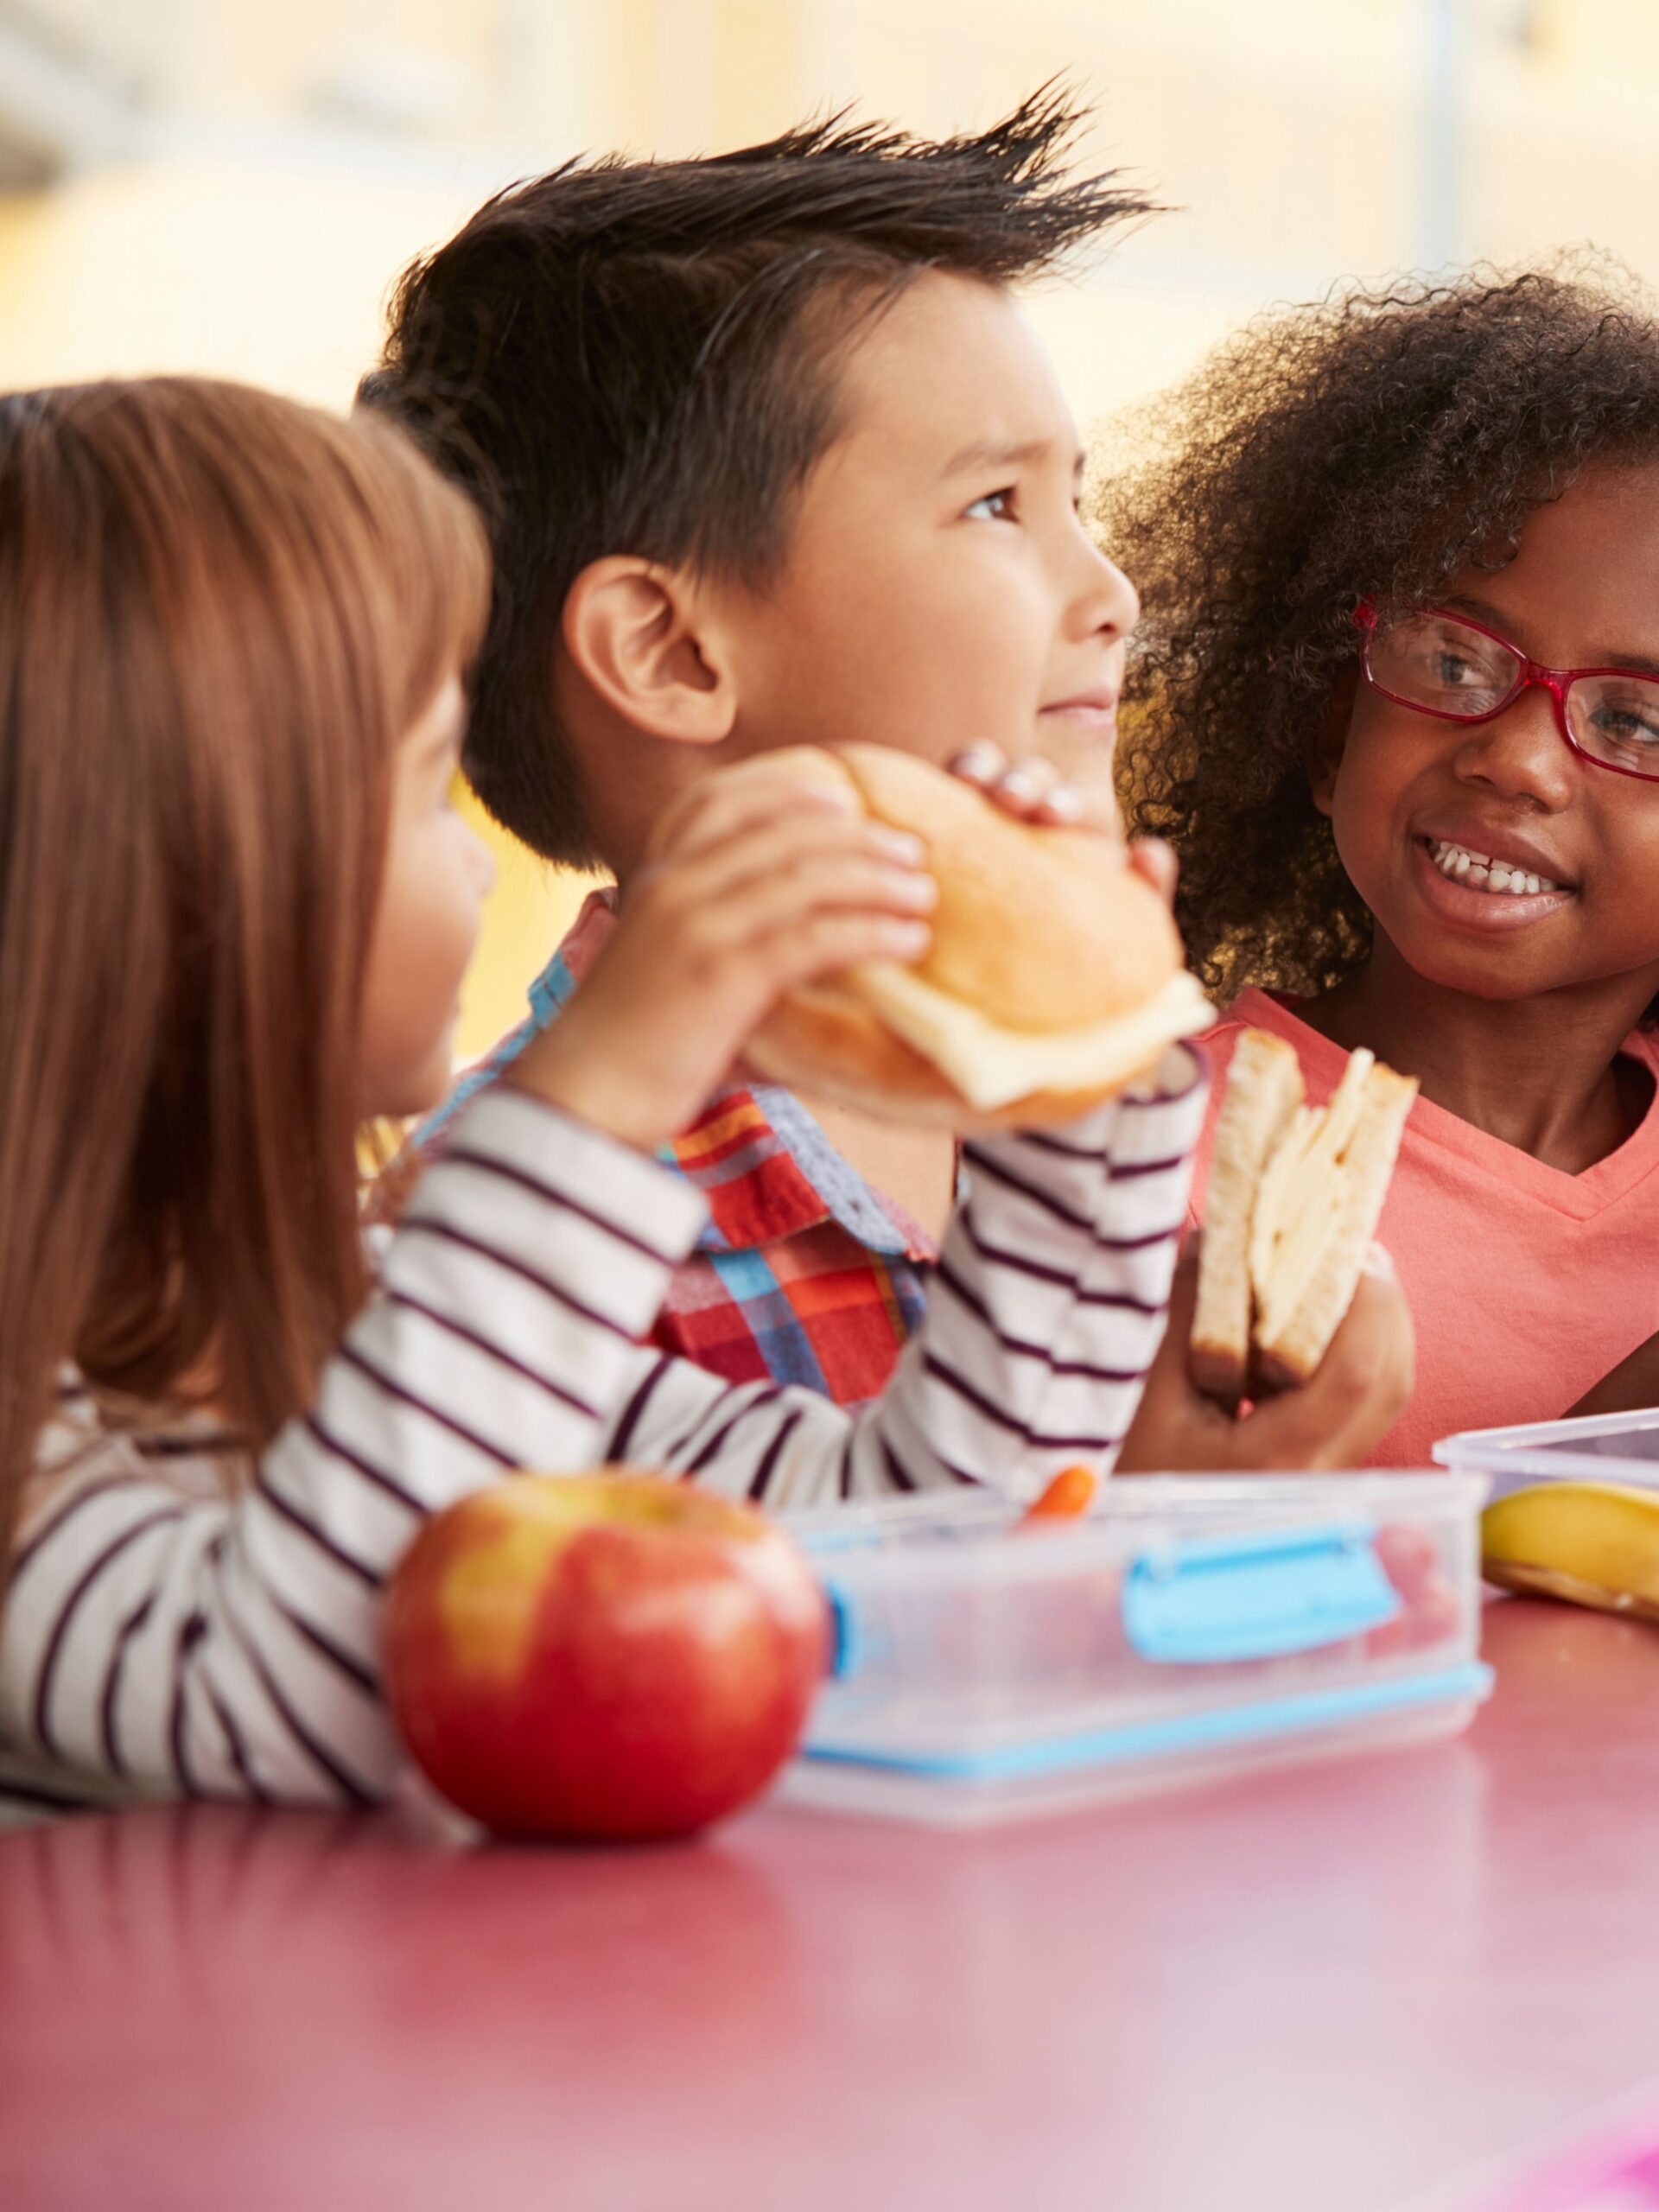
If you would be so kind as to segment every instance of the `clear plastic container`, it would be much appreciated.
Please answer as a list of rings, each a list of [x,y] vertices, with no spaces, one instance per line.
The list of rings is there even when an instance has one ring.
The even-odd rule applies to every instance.
[[[1434,1445],[1433,1457],[1448,1469],[1484,1477],[1493,1497],[1550,1480],[1586,1480],[1659,1487],[1659,1410],[1647,1410],[1460,1433]]]
[[[1491,1686],[1480,1659],[1477,1519],[1485,1485],[1477,1475],[1281,1477],[1269,1481],[1175,1477],[1112,1482],[1085,1518],[1017,1527],[1017,1508],[983,1493],[799,1516],[791,1524],[822,1574],[837,1623],[837,1657],[784,1788],[798,1802],[944,1823],[975,1823],[1148,1792],[1262,1765],[1444,1737],[1464,1726]]]

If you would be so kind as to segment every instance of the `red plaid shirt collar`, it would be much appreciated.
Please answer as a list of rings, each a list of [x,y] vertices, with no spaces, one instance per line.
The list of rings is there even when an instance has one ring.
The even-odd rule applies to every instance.
[[[736,1251],[773,1243],[833,1221],[868,1250],[925,1264],[937,1257],[937,1248],[917,1223],[861,1179],[793,1094],[773,1085],[732,1081],[720,1088],[703,1112],[660,1156],[702,1191],[711,1213],[698,1245],[704,1251]],[[432,1134],[477,1085],[501,1072],[537,1033],[552,1022],[589,969],[615,923],[615,893],[607,888],[591,893],[555,957],[531,988],[531,1014],[467,1079],[441,1115]]]

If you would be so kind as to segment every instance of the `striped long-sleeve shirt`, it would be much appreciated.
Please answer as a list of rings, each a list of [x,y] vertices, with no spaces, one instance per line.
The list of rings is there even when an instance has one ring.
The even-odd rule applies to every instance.
[[[0,1625],[0,1798],[43,1802],[156,1793],[283,1802],[372,1803],[390,1793],[403,1765],[380,1685],[379,1625],[385,1581],[424,1517],[518,1469],[566,1472],[618,1460],[674,1472],[778,1510],[974,1481],[1023,1489],[1080,1456],[1110,1463],[1160,1332],[1205,1090],[1197,1056],[1175,1047],[1154,1085],[1056,1135],[1001,1137],[966,1149],[969,1192],[949,1230],[923,1324],[883,1396],[853,1414],[812,1393],[770,1382],[735,1386],[639,1342],[703,1216],[702,1198],[683,1180],[524,1093],[500,1085],[475,1100],[416,1190],[385,1254],[377,1288],[325,1370],[315,1406],[255,1458],[203,1420],[142,1433],[105,1425],[92,1398],[69,1378],[29,1488]]]

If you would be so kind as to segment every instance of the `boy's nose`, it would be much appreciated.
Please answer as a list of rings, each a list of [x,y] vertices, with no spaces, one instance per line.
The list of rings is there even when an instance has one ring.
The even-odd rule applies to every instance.
[[[1103,632],[1115,638],[1127,638],[1139,621],[1141,606],[1138,593],[1129,579],[1094,542],[1080,523],[1077,530],[1087,552],[1084,583],[1078,603],[1079,629],[1086,634]]]
[[[1557,811],[1569,802],[1580,766],[1560,734],[1552,696],[1541,686],[1532,686],[1492,721],[1471,727],[1465,730],[1455,763],[1458,774],[1466,781],[1484,783],[1505,798],[1529,800],[1548,812]]]

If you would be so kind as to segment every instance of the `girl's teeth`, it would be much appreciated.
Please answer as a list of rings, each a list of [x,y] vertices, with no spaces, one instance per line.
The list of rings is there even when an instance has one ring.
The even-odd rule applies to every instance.
[[[1443,841],[1427,840],[1427,849],[1438,870],[1450,879],[1490,893],[1529,895],[1561,888],[1554,880],[1532,874]]]

